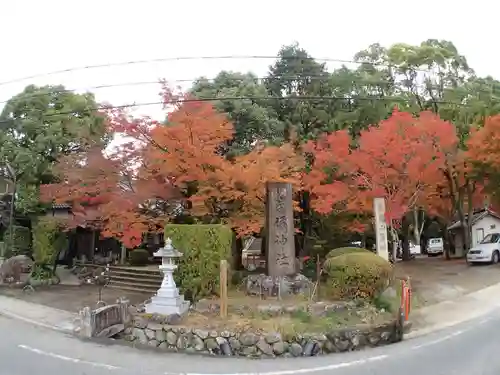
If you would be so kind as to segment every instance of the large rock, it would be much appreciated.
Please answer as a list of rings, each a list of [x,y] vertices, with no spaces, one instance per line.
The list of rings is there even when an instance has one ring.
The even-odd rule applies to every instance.
[[[258,275],[249,275],[244,282],[247,294],[261,296],[276,296],[280,295],[283,296],[301,294],[306,295],[310,295],[311,289],[313,285],[311,281],[301,274],[297,274],[292,276],[285,276],[277,278],[263,274]]]

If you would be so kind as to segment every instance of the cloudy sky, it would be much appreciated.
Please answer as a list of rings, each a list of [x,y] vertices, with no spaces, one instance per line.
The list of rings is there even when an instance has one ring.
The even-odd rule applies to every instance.
[[[137,60],[165,59],[183,56],[276,55],[281,45],[296,41],[312,55],[319,58],[351,59],[354,54],[375,41],[387,45],[397,42],[418,43],[428,38],[447,39],[453,41],[461,52],[468,57],[470,65],[480,74],[500,78],[500,65],[497,59],[497,16],[500,6],[491,1],[481,0],[462,6],[451,0],[423,0],[408,3],[394,0],[356,0],[346,1],[308,0],[259,0],[245,1],[211,0],[172,1],[160,0],[88,0],[84,1],[52,0],[17,0],[0,2],[0,35],[2,54],[0,69],[0,102],[4,102],[28,84],[62,84],[71,89],[89,89],[95,93],[99,101],[107,101],[117,105],[158,101],[159,87],[155,84],[141,84],[163,78],[173,81],[191,80],[201,75],[212,77],[220,70],[252,71],[259,76],[264,76],[271,61],[262,59],[224,60],[174,60],[143,64],[130,64],[105,68],[75,70],[12,83],[5,82],[59,70],[92,65],[118,63]],[[143,106],[138,111],[163,120],[159,106]],[[96,86],[132,83],[134,85],[95,89]]]

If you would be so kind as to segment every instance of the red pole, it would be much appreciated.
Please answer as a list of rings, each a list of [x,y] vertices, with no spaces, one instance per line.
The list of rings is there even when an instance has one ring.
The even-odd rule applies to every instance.
[[[405,290],[406,284],[405,280],[401,280],[401,301],[400,306],[401,308],[405,308]]]

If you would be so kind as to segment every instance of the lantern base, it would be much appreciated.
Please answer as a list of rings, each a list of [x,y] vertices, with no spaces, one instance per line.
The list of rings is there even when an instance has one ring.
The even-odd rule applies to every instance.
[[[157,295],[153,296],[150,303],[145,306],[146,313],[155,314],[168,315],[177,314],[181,316],[185,314],[189,309],[190,305],[190,301],[185,301],[183,296],[179,295],[175,296],[176,297],[168,296],[168,297],[160,294],[161,290],[160,290]]]

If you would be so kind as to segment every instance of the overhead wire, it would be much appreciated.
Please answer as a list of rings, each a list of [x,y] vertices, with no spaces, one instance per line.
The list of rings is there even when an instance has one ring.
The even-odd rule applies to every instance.
[[[113,109],[122,109],[158,105],[166,105],[179,104],[193,102],[215,102],[219,101],[236,100],[263,101],[267,100],[274,101],[286,101],[290,100],[301,101],[351,101],[374,101],[397,102],[409,104],[413,101],[400,97],[365,97],[331,96],[291,96],[285,97],[263,96],[240,96],[238,97],[218,97],[196,98],[190,98],[174,99],[167,102],[161,101],[134,103],[119,105],[103,105],[88,109],[91,111],[103,111]],[[78,111],[73,110],[71,111],[63,111],[45,114],[45,117],[49,117],[74,114]],[[448,101],[434,101],[434,103],[439,104],[455,105],[462,107],[467,107],[467,105]],[[14,119],[8,119],[4,120],[0,120],[0,124],[10,123],[16,120]]]
[[[333,62],[345,64],[352,64],[398,68],[394,65],[385,63],[376,63],[359,60],[354,60],[330,58],[301,57],[295,56],[265,55],[226,55],[224,56],[184,56],[137,60],[89,65],[62,69],[12,79],[0,82],[0,86],[36,79],[49,76],[79,71],[103,68],[124,66],[165,62],[199,60],[236,60],[275,59],[325,62]],[[412,69],[419,72],[430,73],[432,69]]]
[[[47,92],[40,91],[29,94],[23,94],[18,100],[23,100],[46,96],[52,96],[55,94],[74,93],[83,92],[92,93],[99,90],[107,89],[153,85],[161,85],[161,80],[148,81],[125,82],[119,83],[102,84],[98,85],[67,89],[61,89],[51,90]],[[322,75],[298,76],[287,76],[276,76],[271,79],[282,81],[316,81],[320,82],[323,81],[328,85],[330,77],[326,77]],[[367,79],[366,81],[362,80],[356,81],[354,80],[349,83],[355,86],[380,86],[389,88],[393,87],[398,83],[390,80],[375,80]],[[224,81],[233,81],[235,82],[248,80],[253,81],[259,85],[270,79],[269,77],[255,77],[243,75],[240,77],[224,77]],[[206,77],[196,77],[198,78],[165,80],[169,84],[190,83],[188,82],[196,83],[206,81],[211,84],[217,77],[208,78]],[[478,93],[486,93],[491,94],[493,89],[492,84],[491,87],[474,90]],[[0,104],[13,103],[14,97],[0,101]],[[413,87],[419,89],[427,86],[425,83],[413,85]]]

